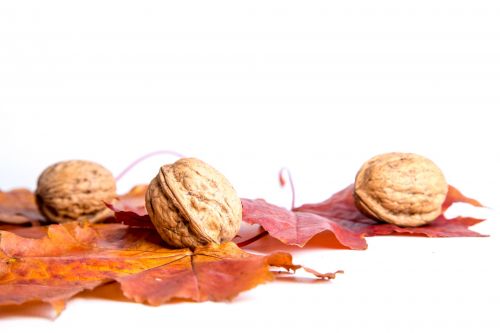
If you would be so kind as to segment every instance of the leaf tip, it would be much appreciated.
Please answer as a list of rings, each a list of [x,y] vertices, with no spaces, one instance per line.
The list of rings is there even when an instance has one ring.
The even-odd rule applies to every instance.
[[[52,307],[55,313],[55,316],[58,317],[66,307],[66,301],[61,299],[59,300],[54,300],[49,302],[49,303]]]

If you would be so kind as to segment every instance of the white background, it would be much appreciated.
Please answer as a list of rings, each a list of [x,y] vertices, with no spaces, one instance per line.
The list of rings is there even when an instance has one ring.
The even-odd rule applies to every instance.
[[[0,189],[36,186],[36,177],[46,166],[60,160],[77,158],[98,161],[116,174],[142,154],[161,149],[170,149],[206,160],[227,175],[242,197],[263,197],[274,203],[289,207],[290,194],[278,187],[277,172],[282,165],[291,168],[296,183],[298,204],[320,201],[351,182],[359,166],[372,155],[390,151],[415,152],[432,158],[443,170],[449,182],[493,209],[476,212],[490,219],[474,229],[493,235],[488,238],[430,239],[411,237],[370,237],[367,251],[348,251],[311,247],[301,250],[282,246],[278,248],[292,251],[299,262],[323,271],[343,269],[347,272],[329,283],[271,283],[242,294],[230,303],[178,303],[152,307],[127,302],[103,300],[89,293],[71,301],[57,320],[48,319],[45,307],[0,308],[1,332],[65,332],[161,330],[245,332],[258,329],[395,332],[500,331],[500,291],[498,223],[499,122],[495,113],[500,109],[500,3],[496,1],[158,1],[0,1]],[[141,164],[118,183],[122,193],[135,184],[150,181],[161,164],[174,161],[172,157],[160,156]],[[279,245],[268,239],[254,245],[255,250],[268,250]]]

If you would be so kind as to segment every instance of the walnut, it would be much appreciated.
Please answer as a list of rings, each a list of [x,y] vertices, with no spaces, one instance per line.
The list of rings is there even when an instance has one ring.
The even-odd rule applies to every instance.
[[[436,219],[441,213],[441,208],[447,194],[448,187],[442,172],[433,162],[426,158],[415,154],[405,153],[389,153],[376,156],[365,163],[356,175],[354,190],[355,203],[360,210],[367,215],[386,222],[405,227],[410,227],[424,225]]]
[[[39,177],[36,192],[36,201],[40,211],[47,219],[54,222],[63,223],[73,221],[85,221],[96,222],[104,219],[110,215],[111,211],[106,208],[104,202],[111,202],[116,196],[116,187],[115,180],[111,172],[100,165],[92,162],[79,160],[71,160],[54,164],[45,169]]]
[[[207,244],[218,244],[232,240],[239,230],[242,214],[242,204],[233,187],[225,177],[211,166],[195,158],[183,158],[174,163],[162,166],[158,174],[151,182],[146,193],[146,208],[152,221],[163,240],[170,246],[179,248],[186,247],[194,247]]]

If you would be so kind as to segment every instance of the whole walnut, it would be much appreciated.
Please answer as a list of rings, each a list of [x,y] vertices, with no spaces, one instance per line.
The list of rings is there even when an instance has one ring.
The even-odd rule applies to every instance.
[[[110,216],[111,212],[103,203],[110,202],[116,197],[116,187],[115,180],[111,172],[106,169],[102,166],[93,162],[80,160],[70,160],[57,163],[46,168],[39,177],[36,192],[36,201],[40,211],[44,217],[51,221],[61,223],[73,221],[83,221],[96,222]]]
[[[441,208],[447,194],[448,188],[447,183],[442,172],[431,160],[415,154],[407,153],[390,153],[376,156],[366,162],[357,173],[355,181],[354,194],[356,206],[364,213],[379,220],[405,227],[421,226],[435,220],[441,213]]]
[[[174,163],[162,166],[158,174],[151,182],[146,193],[146,208],[152,221],[163,240],[169,245],[176,248],[191,247],[208,244],[218,244],[232,240],[239,230],[242,217],[242,205],[240,199],[232,186],[224,176],[212,167],[200,160],[193,158],[182,158]]]

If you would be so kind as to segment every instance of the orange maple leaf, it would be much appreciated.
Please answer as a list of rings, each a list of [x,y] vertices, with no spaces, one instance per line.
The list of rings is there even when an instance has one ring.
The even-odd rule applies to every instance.
[[[176,299],[199,301],[211,300],[216,301],[232,299],[241,292],[275,278],[270,266],[282,267],[287,270],[294,270],[301,267],[292,263],[291,255],[280,252],[265,256],[246,253],[233,243],[228,243],[218,246],[207,246],[194,249],[167,249],[153,229],[137,228],[117,224],[81,225],[76,222],[46,227],[22,228],[10,231],[0,231],[0,305],[20,304],[32,301],[40,301],[52,304],[56,310],[62,310],[65,301],[81,291],[94,288],[110,281],[118,281],[125,296],[135,301],[157,305]],[[335,277],[335,273],[320,274],[310,269],[304,268],[319,278],[329,279]]]

